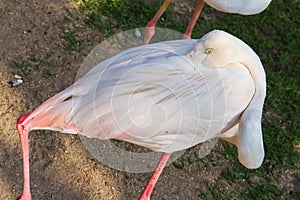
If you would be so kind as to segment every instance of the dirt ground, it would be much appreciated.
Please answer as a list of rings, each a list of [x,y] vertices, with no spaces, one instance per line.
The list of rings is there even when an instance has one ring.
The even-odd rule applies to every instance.
[[[0,78],[1,82],[0,111],[1,120],[0,129],[0,200],[14,199],[22,193],[23,181],[21,147],[16,127],[16,119],[22,114],[30,112],[42,102],[74,82],[77,71],[84,58],[98,43],[101,33],[93,31],[85,26],[84,17],[74,6],[65,1],[47,1],[29,0],[25,1],[11,0],[2,0],[0,4],[0,47],[1,51],[0,58]],[[33,199],[73,199],[136,199],[141,193],[151,173],[137,174],[121,172],[110,168],[100,163],[89,154],[82,144],[78,136],[62,134],[49,131],[40,132],[34,131],[30,134],[31,185]],[[195,196],[195,190],[191,186],[195,184],[196,176],[191,176],[173,167],[168,167],[164,172],[153,194],[153,199],[180,199]],[[65,43],[61,36],[65,31],[75,29],[81,34],[79,37],[89,41],[81,53],[74,51],[66,51],[64,47]],[[7,86],[7,82],[13,80],[16,73],[24,78],[24,83],[20,86],[11,88]],[[80,17],[80,20],[69,23],[63,23],[66,18],[75,18]],[[25,63],[28,59],[31,63]],[[181,182],[180,186],[176,182]]]
[[[84,22],[85,17],[71,4],[66,0],[41,1],[37,0],[0,0],[0,94],[0,200],[7,200],[14,199],[22,193],[23,181],[21,147],[17,131],[15,127],[17,118],[22,114],[30,112],[42,102],[74,82],[77,71],[85,56],[97,45],[102,34],[86,26]],[[150,173],[137,174],[122,172],[103,165],[87,152],[77,135],[70,135],[47,131],[33,131],[30,135],[31,185],[33,199],[49,200],[54,199],[72,200],[113,199],[137,199],[143,190],[150,176]],[[196,199],[198,193],[197,188],[206,187],[198,180],[205,179],[212,184],[226,166],[226,160],[223,165],[215,168],[213,171],[199,170],[199,166],[193,165],[187,167],[185,172],[172,166],[166,167],[152,195],[153,199]],[[86,38],[82,52],[65,50],[66,43],[61,37],[65,31],[73,30],[75,26],[80,38]],[[13,80],[16,73],[24,77],[24,83],[17,87],[8,87],[7,82]],[[70,22],[64,23],[70,18],[77,19]],[[189,152],[184,155],[189,157]],[[217,159],[217,155],[212,155]],[[30,63],[26,63],[29,59]]]

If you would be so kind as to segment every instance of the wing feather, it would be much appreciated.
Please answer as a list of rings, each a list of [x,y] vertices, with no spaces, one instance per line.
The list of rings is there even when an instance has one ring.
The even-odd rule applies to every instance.
[[[181,150],[220,135],[223,129],[236,124],[232,118],[236,119],[246,107],[250,101],[254,92],[254,84],[249,72],[242,64],[236,64],[225,69],[209,69],[193,66],[185,55],[178,56],[177,54],[168,53],[163,59],[162,56],[141,59],[144,62],[136,62],[135,58],[130,62],[110,66],[103,74],[90,94],[85,97],[80,97],[77,108],[74,112],[74,120],[78,119],[76,124],[80,124],[81,133],[90,137],[96,137],[102,139],[113,138],[120,139],[144,146],[157,151],[171,152]],[[246,100],[238,98],[243,96],[238,94],[240,90],[247,91]],[[87,120],[81,124],[84,115]],[[93,102],[88,105],[84,106],[87,102]]]
[[[55,118],[63,118],[59,116],[62,110],[68,112],[59,123],[57,119],[54,125],[49,124],[43,128],[73,133],[75,131],[84,135],[101,139],[116,138],[140,145],[156,151],[172,152],[188,148],[196,144],[218,136],[235,125],[242,111],[246,108],[254,93],[254,83],[250,73],[244,65],[236,63],[220,69],[206,68],[200,64],[196,65],[187,55],[194,47],[198,40],[178,40],[134,48],[117,55],[100,63],[70,87],[58,94],[41,105],[49,110],[43,118],[40,114],[39,118],[47,122],[49,113]],[[31,113],[34,118],[43,109],[37,109],[36,113]]]

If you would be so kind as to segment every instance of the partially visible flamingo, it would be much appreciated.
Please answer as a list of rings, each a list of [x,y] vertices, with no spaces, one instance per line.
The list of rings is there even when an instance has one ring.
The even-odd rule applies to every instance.
[[[220,11],[228,13],[233,13],[245,15],[250,15],[257,14],[261,12],[267,8],[271,1],[272,0],[199,0],[195,8],[193,15],[187,28],[183,36],[184,39],[190,39],[191,37],[192,31],[200,14],[205,3]],[[153,18],[148,23],[146,26],[145,36],[144,43],[148,44],[155,33],[155,27],[158,20],[164,12],[169,5],[172,0],[165,0],[164,2]]]
[[[140,145],[163,154],[148,184],[140,198],[141,200],[150,199],[150,195],[172,152],[183,150],[213,138],[220,138],[237,145],[239,160],[246,168],[257,168],[263,163],[264,151],[261,124],[262,111],[266,90],[265,72],[258,56],[249,46],[239,39],[223,31],[215,30],[196,40],[175,40],[141,46],[127,50],[108,59],[97,65],[75,83],[43,103],[30,114],[24,115],[18,119],[17,124],[22,145],[24,172],[24,189],[20,199],[25,200],[31,200],[29,173],[28,132],[37,129],[48,129],[65,133],[79,134],[100,139],[117,139]]]

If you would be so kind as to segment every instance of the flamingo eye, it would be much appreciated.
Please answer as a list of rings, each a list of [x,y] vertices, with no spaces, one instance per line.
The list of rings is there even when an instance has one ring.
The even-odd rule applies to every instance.
[[[213,48],[206,48],[204,52],[206,54],[211,54],[213,50]]]

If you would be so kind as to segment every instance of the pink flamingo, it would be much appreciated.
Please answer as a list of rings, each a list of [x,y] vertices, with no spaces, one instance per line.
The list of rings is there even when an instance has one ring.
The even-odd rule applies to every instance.
[[[199,0],[196,6],[193,14],[189,24],[183,36],[184,39],[190,39],[191,37],[192,31],[200,14],[205,3],[220,11],[229,13],[233,13],[245,15],[250,15],[257,14],[261,12],[267,8],[271,1],[272,0]],[[148,44],[155,33],[155,27],[158,20],[164,12],[169,5],[172,0],[165,0],[164,2],[153,18],[148,23],[146,26],[145,37],[144,44]]]
[[[261,125],[262,110],[266,91],[265,72],[258,56],[249,46],[239,39],[223,31],[216,30],[208,33],[199,40],[175,40],[141,46],[127,50],[108,59],[95,66],[84,76],[75,83],[43,103],[30,114],[22,115],[17,122],[17,126],[22,144],[24,175],[24,189],[20,199],[25,200],[31,200],[29,171],[28,132],[37,129],[48,129],[65,133],[79,134],[100,139],[119,139],[143,146],[163,154],[140,199],[143,200],[150,199],[150,195],[172,152],[185,149],[214,138],[221,138],[237,146],[240,161],[246,168],[257,168],[263,163],[264,153]]]

